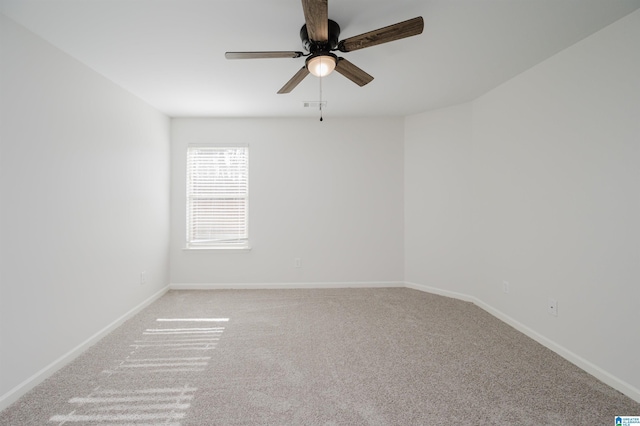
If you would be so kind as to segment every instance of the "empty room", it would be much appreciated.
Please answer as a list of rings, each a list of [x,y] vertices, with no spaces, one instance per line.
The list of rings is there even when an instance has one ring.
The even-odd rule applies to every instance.
[[[236,0],[0,0],[0,425],[462,425],[640,425],[640,0]]]

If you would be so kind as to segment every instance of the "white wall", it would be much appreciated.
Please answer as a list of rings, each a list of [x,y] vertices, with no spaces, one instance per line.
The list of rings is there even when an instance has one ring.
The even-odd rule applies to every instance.
[[[477,239],[481,243],[478,297],[487,302],[615,376],[640,389],[640,318],[637,314],[640,293],[640,102],[640,12],[636,12],[480,98],[474,104],[473,131],[474,159],[481,170],[475,178],[479,221]],[[547,315],[545,311],[548,296],[558,300],[559,314],[557,318]],[[513,292],[507,297],[500,293],[500,283],[504,278],[511,282]]]
[[[222,284],[357,283],[366,282],[401,283],[403,279],[403,118],[349,119],[326,118],[324,122],[313,119],[172,119],[172,207],[171,282],[175,284]],[[250,236],[252,251],[242,253],[185,251],[185,162],[187,145],[197,143],[248,143],[250,147]],[[294,260],[301,257],[302,268],[294,268]]]
[[[17,388],[124,314],[168,285],[169,205],[169,119],[130,94],[0,14],[2,48],[0,100],[0,208],[0,402],[6,402]],[[138,281],[141,271],[147,271],[148,283],[142,287]]]
[[[468,294],[472,292],[471,285],[474,279],[471,232],[472,211],[470,183],[471,174],[471,104],[465,104],[454,107],[407,117],[405,123],[405,281],[457,293]]]
[[[635,12],[472,102],[470,114],[466,105],[407,118],[406,162],[406,237],[407,279],[453,292],[462,292],[498,313],[608,383],[640,401],[640,318],[637,313],[640,296],[640,85],[640,12]],[[464,265],[459,252],[448,248],[461,245],[461,236],[472,220],[471,255],[473,286],[465,288],[464,277],[454,270],[447,272],[449,265]],[[549,296],[558,300],[558,317],[548,315],[546,308]],[[470,191],[469,202],[443,199],[445,194],[462,195]],[[423,180],[428,191],[426,196],[413,177]],[[510,282],[510,294],[502,293],[503,280]],[[419,223],[420,215],[439,223]],[[412,237],[423,236],[420,246]],[[433,181],[439,181],[442,187],[434,189]],[[469,128],[472,139],[464,141]],[[431,255],[420,264],[421,255]]]

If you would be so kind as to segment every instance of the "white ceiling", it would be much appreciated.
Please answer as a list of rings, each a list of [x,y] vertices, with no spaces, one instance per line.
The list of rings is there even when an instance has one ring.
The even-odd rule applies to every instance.
[[[299,0],[0,0],[0,11],[98,72],[170,116],[275,117],[318,116],[317,109],[303,108],[303,101],[318,101],[320,89],[319,79],[310,75],[290,95],[275,94],[304,65],[304,58],[280,59],[225,60],[224,51],[302,50],[299,31],[305,20]],[[425,29],[422,35],[341,55],[376,78],[362,89],[336,72],[322,80],[323,100],[328,101],[324,116],[401,116],[469,101],[640,7],[640,0],[329,0],[329,17],[340,24],[342,39],[418,16],[424,16]]]

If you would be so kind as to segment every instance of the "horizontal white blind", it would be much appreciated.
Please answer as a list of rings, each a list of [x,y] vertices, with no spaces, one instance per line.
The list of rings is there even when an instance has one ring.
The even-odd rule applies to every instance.
[[[189,246],[215,246],[228,247],[247,246],[248,236],[248,147],[218,147],[204,146],[202,147],[189,147],[187,153],[187,242]]]

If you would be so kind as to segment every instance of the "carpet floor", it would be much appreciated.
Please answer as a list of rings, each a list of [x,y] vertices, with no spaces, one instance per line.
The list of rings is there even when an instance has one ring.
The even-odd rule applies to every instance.
[[[474,305],[465,302],[403,288],[378,289],[240,290],[170,291],[17,401],[0,414],[1,425],[356,425],[613,425],[615,415],[640,415],[640,405]]]

